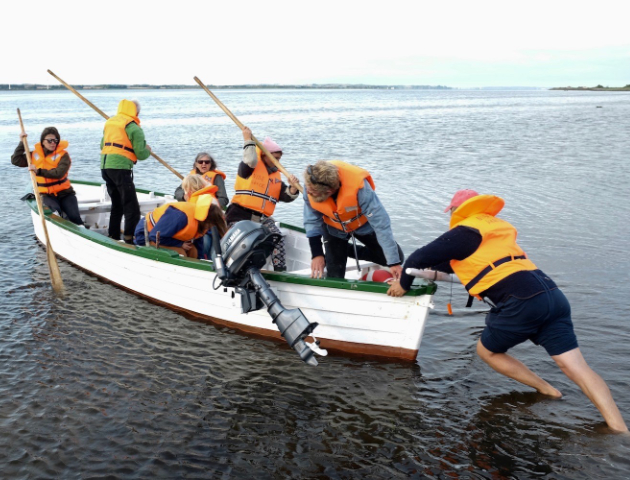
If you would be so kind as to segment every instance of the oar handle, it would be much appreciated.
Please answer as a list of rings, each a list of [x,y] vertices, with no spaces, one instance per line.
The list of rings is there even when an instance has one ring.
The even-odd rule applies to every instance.
[[[46,71],[66,87],[97,112],[105,119],[109,119],[109,116],[107,115],[87,99],[83,96],[75,89],[55,74],[49,69]]]
[[[213,94],[199,78],[195,76],[194,79],[209,95],[217,104],[234,122],[241,130],[245,127],[232,112]],[[276,168],[288,178],[292,175],[278,162],[278,161],[258,139],[252,134],[252,139],[261,151],[269,158]],[[292,185],[302,193],[304,193],[303,187],[299,184]]]
[[[31,167],[32,161],[30,151],[26,137],[25,129],[21,115],[20,109],[18,107],[17,112],[21,129],[22,137],[22,141],[25,151],[27,162],[28,167]],[[29,171],[33,186],[36,197],[40,198],[39,197],[39,190],[37,186],[37,182],[35,172],[29,169]]]
[[[49,69],[46,71],[55,78],[67,88],[71,91],[101,115],[105,120],[109,119],[109,116],[107,115],[101,110],[83,96],[75,89],[60,78]],[[153,157],[161,163],[173,173],[181,179],[185,178],[184,177],[156,154],[151,151],[151,156]]]
[[[152,152],[151,151],[151,156],[157,160],[178,177],[179,179],[183,180],[184,178],[182,174],[181,174],[172,167],[166,162],[162,159],[156,154]]]

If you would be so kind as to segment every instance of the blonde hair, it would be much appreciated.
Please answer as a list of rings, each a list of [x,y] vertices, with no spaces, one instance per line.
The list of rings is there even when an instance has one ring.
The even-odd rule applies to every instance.
[[[195,174],[191,174],[186,176],[182,182],[182,188],[187,194],[188,192],[193,193],[205,187],[206,183],[200,175]]]
[[[340,187],[339,173],[336,166],[324,160],[320,160],[314,165],[308,166],[304,173],[305,183],[309,188],[318,192],[325,192],[329,190],[337,191]]]

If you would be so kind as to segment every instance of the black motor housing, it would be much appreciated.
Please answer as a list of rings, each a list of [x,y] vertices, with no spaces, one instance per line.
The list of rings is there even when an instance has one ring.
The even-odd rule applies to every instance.
[[[311,365],[318,365],[313,355],[313,351],[304,340],[316,327],[318,323],[310,323],[299,309],[286,310],[260,272],[282,236],[271,232],[263,225],[250,221],[240,221],[233,225],[219,242],[218,231],[213,226],[213,258],[217,274],[223,286],[235,288],[241,295],[242,313],[258,310],[265,306],[279,330],[290,346],[296,350],[302,360]],[[216,249],[215,245],[220,245],[220,252]]]

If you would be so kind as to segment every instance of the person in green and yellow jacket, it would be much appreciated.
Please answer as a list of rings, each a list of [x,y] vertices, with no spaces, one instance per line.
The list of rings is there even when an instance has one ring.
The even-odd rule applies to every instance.
[[[140,110],[140,104],[136,101],[122,99],[119,104],[117,114],[106,121],[101,146],[101,166],[102,178],[106,181],[107,190],[112,202],[112,206],[108,231],[110,237],[116,240],[121,240],[121,222],[124,215],[125,223],[123,238],[126,243],[132,244],[135,228],[140,219],[140,209],[135,190],[133,179],[133,167],[137,161],[147,159],[151,153],[151,148],[146,143],[144,133],[140,126],[140,121],[138,117]]]

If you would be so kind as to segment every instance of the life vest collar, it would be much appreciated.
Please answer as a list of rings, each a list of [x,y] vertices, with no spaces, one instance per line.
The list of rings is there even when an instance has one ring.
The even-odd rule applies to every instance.
[[[199,195],[194,203],[195,205],[194,218],[199,221],[203,221],[207,218],[209,210],[214,198],[214,195]]]
[[[214,200],[216,197],[216,192],[218,191],[218,187],[214,185],[209,185],[193,193],[187,202],[193,203],[197,203],[197,202],[201,196],[206,195],[212,196]]]
[[[464,220],[474,215],[481,214],[487,214],[493,216],[495,216],[503,209],[505,202],[502,198],[492,195],[478,195],[467,200],[458,207],[452,214],[450,221],[450,227],[451,229]]]
[[[45,157],[47,156],[54,160],[61,157],[67,151],[65,151],[69,145],[69,142],[65,140],[60,140],[55,150],[47,155],[46,154],[44,149],[40,142],[36,143],[34,147],[34,153],[36,153]]]

